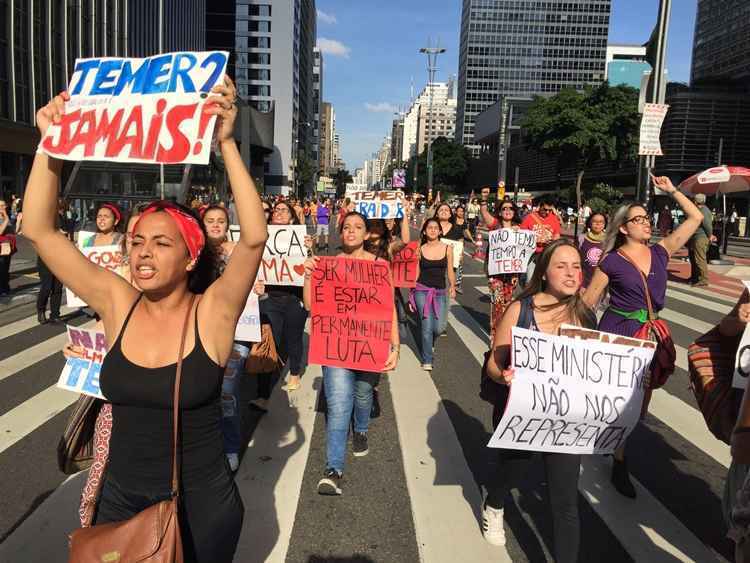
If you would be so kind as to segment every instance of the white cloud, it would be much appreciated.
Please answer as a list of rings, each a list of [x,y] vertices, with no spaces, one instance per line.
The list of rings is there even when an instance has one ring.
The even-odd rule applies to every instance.
[[[321,52],[328,55],[342,57],[348,59],[351,49],[342,43],[336,40],[320,37],[317,41],[317,45]]]
[[[397,107],[387,102],[371,103],[367,102],[364,104],[367,111],[377,113],[393,113],[398,111]]]
[[[317,17],[320,22],[327,24],[336,24],[337,20],[334,14],[330,14],[326,13],[319,9],[317,11]]]

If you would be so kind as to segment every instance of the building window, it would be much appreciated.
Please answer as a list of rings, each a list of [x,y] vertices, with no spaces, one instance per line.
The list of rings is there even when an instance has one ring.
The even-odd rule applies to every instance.
[[[271,108],[271,102],[267,100],[251,100],[249,103],[259,111],[265,113],[270,112]]]
[[[264,4],[260,4],[258,5],[249,5],[249,11],[251,16],[258,16],[271,17],[271,6]]]
[[[246,38],[250,48],[271,48],[271,37],[250,37]]]
[[[269,97],[271,94],[271,87],[268,85],[249,85],[249,95],[254,96],[264,96]]]
[[[271,64],[271,53],[248,53],[249,64],[263,64],[267,65]]]
[[[271,73],[270,69],[249,69],[249,78],[252,80],[260,80],[267,81],[271,80]]]

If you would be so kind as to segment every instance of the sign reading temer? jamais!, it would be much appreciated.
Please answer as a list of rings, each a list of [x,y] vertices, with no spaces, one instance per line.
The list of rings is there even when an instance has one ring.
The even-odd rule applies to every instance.
[[[70,97],[60,122],[51,124],[40,144],[39,150],[54,157],[70,160],[97,160],[127,162],[208,164],[216,116],[206,114],[203,110],[212,88],[223,81],[228,57],[227,52],[211,51],[207,52],[176,52],[144,58],[99,58],[77,59],[68,88]]]

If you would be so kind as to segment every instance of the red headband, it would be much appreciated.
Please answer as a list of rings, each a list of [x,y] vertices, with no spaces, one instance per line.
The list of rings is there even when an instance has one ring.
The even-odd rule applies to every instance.
[[[118,208],[114,205],[109,203],[105,203],[100,206],[100,209],[104,208],[108,209],[113,213],[115,220],[116,223],[119,223],[121,219],[121,213]]]
[[[164,202],[155,202],[144,209],[133,229],[134,233],[139,222],[146,216],[154,212],[163,211],[167,213],[175,222],[187,247],[191,259],[197,260],[205,244],[205,238],[200,225],[195,217],[188,214],[176,207]]]

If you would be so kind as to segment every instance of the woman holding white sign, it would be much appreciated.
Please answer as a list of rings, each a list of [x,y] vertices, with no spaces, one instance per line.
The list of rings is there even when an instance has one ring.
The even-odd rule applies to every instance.
[[[651,389],[662,385],[674,370],[675,351],[667,325],[655,316],[664,307],[668,274],[667,269],[669,258],[687,242],[703,220],[702,212],[683,194],[676,189],[668,177],[652,177],[654,185],[673,197],[688,217],[677,229],[653,246],[648,244],[652,234],[652,218],[641,204],[622,205],[614,215],[607,230],[602,250],[602,257],[585,293],[585,299],[590,307],[596,307],[605,290],[609,290],[610,303],[599,323],[598,330],[621,335],[658,341],[657,351],[651,366]],[[635,498],[636,491],[629,477],[624,446],[615,452],[611,479],[615,488],[626,497]],[[644,396],[644,415],[650,396],[650,392]]]
[[[35,158],[26,191],[25,233],[52,271],[97,311],[103,321],[109,350],[99,375],[102,392],[112,403],[113,424],[107,473],[99,502],[96,523],[128,521],[162,500],[177,499],[185,561],[232,562],[245,510],[223,454],[221,427],[221,384],[224,368],[231,355],[235,327],[257,272],[267,235],[259,197],[234,140],[233,129],[237,113],[235,87],[227,77],[198,110],[217,117],[215,133],[236,202],[242,233],[223,275],[212,282],[214,259],[205,244],[207,235],[200,221],[186,208],[162,200],[147,206],[134,228],[130,258],[131,272],[139,290],[117,275],[90,263],[55,226],[56,196],[60,180],[61,161],[38,152]],[[43,137],[50,124],[60,122],[69,96],[63,92],[37,113],[37,124]],[[173,447],[182,452],[176,488],[172,477]],[[181,431],[176,445],[173,440],[173,410],[179,413]],[[177,380],[180,365],[179,409],[175,409],[173,393]],[[188,351],[175,362],[178,349]]]
[[[512,386],[514,371],[510,366],[511,331],[514,326],[554,335],[558,334],[561,324],[571,324],[591,328],[595,326],[595,317],[583,301],[580,294],[582,267],[581,255],[573,243],[564,239],[555,241],[545,247],[540,256],[535,271],[525,289],[507,309],[498,324],[486,366],[487,375],[501,385]],[[577,563],[581,528],[578,513],[578,483],[580,467],[580,455],[555,453],[542,453],[548,485],[553,522],[554,546],[554,558],[557,563]],[[495,481],[487,485],[487,494],[483,510],[483,532],[486,540],[493,545],[505,545],[505,534],[503,524],[504,504],[510,490],[520,482],[528,470],[527,463],[534,452],[519,450],[500,449]],[[493,411],[493,427],[499,423],[509,395],[507,387],[498,390],[498,400]]]

